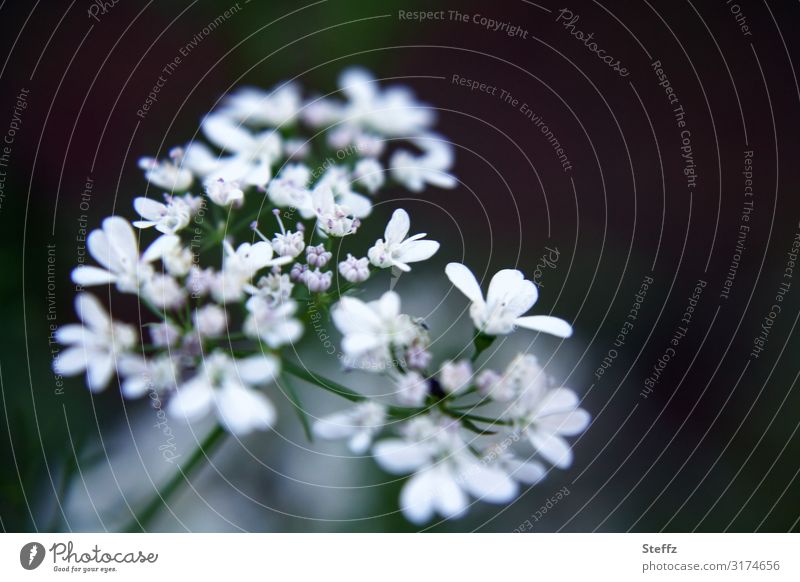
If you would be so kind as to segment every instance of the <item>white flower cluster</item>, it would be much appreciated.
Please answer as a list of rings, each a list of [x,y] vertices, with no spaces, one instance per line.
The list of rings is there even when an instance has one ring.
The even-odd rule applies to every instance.
[[[372,210],[372,198],[391,184],[419,193],[427,186],[454,188],[452,145],[431,131],[435,114],[404,87],[382,88],[367,72],[353,68],[340,77],[340,96],[304,99],[297,84],[283,83],[269,92],[250,88],[234,93],[202,121],[201,132],[215,148],[196,142],[172,149],[167,160],[142,158],[139,163],[151,185],[166,192],[161,199],[137,197],[132,205],[141,218],[132,223],[120,216],[107,217],[87,238],[87,247],[97,266],[81,265],[71,272],[78,287],[113,285],[121,294],[135,294],[153,315],[140,327],[114,321],[98,298],[82,290],[75,299],[80,324],[62,325],[56,339],[66,347],[53,363],[59,375],[85,375],[91,391],[103,391],[117,374],[122,395],[132,399],[156,392],[171,415],[192,420],[212,413],[229,432],[240,435],[274,426],[277,412],[264,389],[282,374],[293,374],[321,388],[337,391],[331,383],[293,361],[285,347],[301,339],[306,325],[323,310],[342,334],[340,358],[346,367],[381,375],[391,388],[393,402],[364,396],[355,390],[338,391],[357,405],[315,422],[313,433],[324,439],[346,439],[354,454],[371,453],[389,473],[414,473],[402,490],[401,509],[410,521],[422,524],[434,516],[457,517],[466,512],[470,497],[499,504],[513,500],[521,484],[532,484],[544,476],[545,468],[532,454],[562,469],[571,463],[571,449],[564,437],[582,433],[590,421],[572,390],[556,386],[531,355],[518,355],[503,372],[474,368],[477,358],[493,337],[521,327],[568,338],[573,329],[563,319],[524,315],[537,300],[536,286],[515,269],[500,270],[492,279],[485,297],[475,276],[465,265],[449,263],[445,275],[471,302],[469,312],[476,329],[474,358],[432,365],[431,343],[425,323],[401,312],[401,298],[392,290],[367,303],[350,292],[378,269],[412,270],[411,264],[432,258],[441,245],[423,233],[412,234],[410,215],[403,209],[394,210],[381,237],[370,247],[346,248]],[[510,447],[522,439],[532,447],[524,457]],[[152,227],[158,234],[141,252],[140,241]]]

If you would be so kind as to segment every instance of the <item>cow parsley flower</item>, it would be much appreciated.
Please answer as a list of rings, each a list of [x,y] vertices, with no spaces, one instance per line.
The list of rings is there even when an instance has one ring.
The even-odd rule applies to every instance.
[[[495,274],[490,283],[488,292],[485,299],[475,276],[467,267],[459,263],[449,263],[445,271],[452,284],[472,301],[470,314],[477,329],[488,335],[503,335],[511,333],[517,326],[562,337],[569,337],[572,333],[572,327],[562,319],[549,316],[521,316],[534,305],[538,298],[538,292],[535,285],[524,277],[520,271],[512,269],[504,269]]]
[[[234,208],[238,208],[242,206],[244,202],[244,193],[239,186],[238,182],[234,181],[227,181],[222,177],[210,180],[206,182],[205,191],[210,200],[216,204],[224,207],[231,206]]]
[[[367,218],[372,210],[372,201],[367,197],[352,190],[352,182],[349,172],[345,169],[339,166],[330,166],[316,184],[314,188],[329,188],[333,194],[335,203],[348,209],[352,215],[359,219]]]
[[[360,220],[356,218],[348,207],[336,204],[332,190],[328,186],[322,185],[315,188],[312,194],[312,201],[317,220],[318,228],[329,236],[340,237],[355,233],[360,224]]]
[[[385,182],[384,170],[381,164],[374,158],[365,158],[358,161],[355,166],[353,173],[353,177],[356,183],[360,185],[372,195],[383,186]]]
[[[148,359],[135,355],[124,354],[120,357],[117,367],[118,374],[125,379],[121,382],[121,393],[127,398],[138,398],[152,391],[159,393],[174,389],[177,383],[178,369],[174,358],[167,354]]]
[[[284,167],[278,176],[270,181],[267,187],[267,193],[272,203],[279,207],[285,207],[296,208],[304,219],[312,218],[315,214],[312,199],[312,192],[307,188],[312,176],[309,168],[303,164],[291,164]]]
[[[267,267],[281,266],[292,261],[291,257],[280,257],[273,258],[273,250],[271,244],[266,241],[254,243],[243,243],[235,250],[228,240],[223,241],[224,254],[222,270],[218,273],[213,282],[211,291],[215,299],[222,303],[241,300],[245,288],[257,272]]]
[[[292,123],[300,111],[301,99],[299,88],[294,83],[282,83],[270,91],[249,87],[243,88],[233,93],[225,99],[221,113],[243,123],[256,126],[277,127],[285,126]]]
[[[369,278],[370,273],[369,268],[369,262],[367,257],[355,258],[352,254],[348,253],[346,260],[339,263],[338,268],[339,272],[344,279],[352,283],[357,283],[365,281]]]
[[[253,387],[273,382],[279,370],[278,360],[268,355],[258,355],[238,360],[234,360],[222,352],[216,350],[204,358],[197,374],[178,387],[168,404],[168,411],[171,415],[192,420],[202,417],[213,410],[222,424],[233,434],[244,435],[255,430],[266,430],[274,424],[276,413],[274,407],[268,398]]]
[[[346,363],[352,366],[377,371],[383,370],[391,363],[393,349],[402,349],[413,342],[419,332],[409,316],[400,313],[400,299],[396,292],[388,291],[378,300],[367,303],[357,298],[344,296],[334,306],[331,313],[334,324],[343,335],[342,346]]]
[[[299,340],[303,332],[303,325],[294,317],[298,304],[294,301],[287,301],[277,304],[270,301],[259,295],[254,295],[245,303],[249,314],[245,320],[243,329],[248,336],[259,338],[271,348],[276,348],[293,343]]]
[[[197,334],[202,337],[216,337],[222,335],[228,327],[228,319],[225,309],[219,306],[212,304],[208,304],[196,310],[193,315],[194,328]]]
[[[447,393],[456,394],[467,388],[471,382],[472,378],[472,367],[469,361],[465,359],[457,362],[447,361],[443,363],[439,372],[439,381],[442,387]]]
[[[137,293],[142,282],[147,280],[153,275],[153,270],[149,263],[160,258],[167,248],[172,248],[180,239],[172,235],[163,235],[154,241],[140,258],[136,235],[131,225],[126,219],[116,216],[111,216],[103,220],[102,229],[93,230],[87,238],[87,248],[92,256],[104,269],[92,266],[79,266],[72,271],[72,281],[79,285],[88,286],[115,283],[120,292]]]
[[[396,267],[403,271],[408,272],[411,268],[408,263],[427,260],[437,252],[440,246],[438,242],[429,240],[420,240],[428,234],[422,233],[406,238],[410,227],[410,219],[406,211],[402,209],[396,209],[386,227],[383,239],[378,239],[373,247],[369,248],[368,255],[371,263],[377,267],[383,268]]]
[[[184,151],[180,148],[173,148],[169,153],[169,160],[160,161],[151,157],[143,157],[139,159],[138,164],[141,169],[145,170],[145,178],[151,183],[170,192],[182,192],[187,190],[191,185],[193,181],[193,174],[191,170],[184,166],[183,162],[184,156]]]
[[[410,406],[419,406],[423,404],[429,392],[430,383],[416,371],[410,371],[404,374],[395,374],[395,381],[396,390],[395,395],[399,403]]]
[[[144,220],[134,222],[133,226],[144,229],[154,226],[156,230],[165,234],[174,234],[188,226],[197,206],[195,199],[190,194],[182,197],[165,194],[165,204],[145,197],[137,197],[134,201],[134,207]]]
[[[518,485],[507,473],[496,466],[484,464],[471,453],[460,434],[460,427],[457,422],[435,422],[426,416],[408,422],[405,439],[387,439],[379,441],[372,447],[376,462],[386,471],[395,474],[414,473],[402,488],[400,501],[401,509],[407,520],[419,525],[429,522],[437,513],[445,518],[457,518],[463,516],[468,508],[470,495],[480,500],[493,503],[505,503],[511,501],[518,492]]]
[[[335,413],[319,419],[312,427],[316,437],[328,440],[348,439],[348,447],[355,454],[363,454],[370,446],[374,437],[384,426],[386,419],[386,408],[378,403],[368,401],[359,404],[347,410]]]
[[[397,151],[390,159],[389,166],[393,178],[413,192],[422,192],[427,184],[446,189],[454,188],[457,184],[456,178],[449,173],[453,163],[453,155],[451,145],[436,136],[429,135],[425,137],[411,140],[415,145],[424,150],[424,154],[419,156],[403,149]]]
[[[86,370],[87,387],[94,392],[101,391],[106,387],[114,372],[117,357],[133,348],[137,339],[137,333],[132,326],[112,321],[102,304],[90,293],[79,293],[75,300],[75,309],[83,325],[73,324],[61,326],[56,332],[56,341],[67,346],[53,362],[54,372],[64,376],[74,376]]]

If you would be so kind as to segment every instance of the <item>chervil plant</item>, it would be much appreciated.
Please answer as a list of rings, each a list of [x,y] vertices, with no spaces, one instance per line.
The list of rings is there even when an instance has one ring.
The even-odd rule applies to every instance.
[[[56,336],[65,347],[53,365],[61,375],[86,375],[86,384],[94,393],[106,389],[116,375],[123,396],[137,399],[155,391],[171,416],[192,420],[214,414],[219,426],[164,490],[168,493],[205,456],[202,452],[227,433],[242,435],[270,429],[278,417],[270,395],[279,376],[289,374],[350,401],[350,407],[314,422],[308,437],[345,440],[355,454],[371,453],[384,470],[409,477],[402,490],[399,508],[410,521],[422,525],[438,515],[450,519],[464,515],[472,498],[493,503],[512,502],[523,484],[531,485],[546,475],[545,462],[564,469],[573,461],[567,438],[583,432],[591,421],[573,390],[558,385],[530,354],[518,354],[502,372],[477,363],[495,336],[513,333],[518,327],[569,338],[573,328],[560,318],[527,314],[539,296],[535,285],[516,269],[502,269],[490,281],[486,296],[468,266],[449,263],[444,273],[471,303],[469,310],[475,329],[472,359],[449,360],[432,352],[426,324],[403,311],[401,297],[392,290],[377,297],[355,296],[358,287],[380,268],[408,272],[440,251],[439,243],[414,229],[408,211],[398,207],[387,220],[383,237],[375,241],[358,241],[359,227],[373,215],[372,199],[390,184],[420,193],[427,186],[454,188],[452,145],[431,131],[435,114],[403,87],[382,88],[365,70],[348,70],[340,78],[341,97],[304,99],[296,84],[283,84],[268,92],[246,88],[234,93],[202,121],[201,131],[214,148],[198,142],[172,149],[167,159],[142,158],[139,164],[151,185],[166,193],[161,198],[138,197],[133,205],[139,219],[110,216],[88,238],[88,249],[96,264],[78,266],[71,279],[82,288],[112,286],[120,293],[136,295],[153,316],[142,328],[113,320],[96,296],[82,290],[75,299],[80,324],[63,325]],[[357,373],[382,375],[391,395],[375,398],[325,378],[306,363],[298,362],[291,346],[321,312],[341,334],[340,363]],[[161,495],[136,520],[139,527],[160,507]],[[296,400],[300,422],[311,424]]]

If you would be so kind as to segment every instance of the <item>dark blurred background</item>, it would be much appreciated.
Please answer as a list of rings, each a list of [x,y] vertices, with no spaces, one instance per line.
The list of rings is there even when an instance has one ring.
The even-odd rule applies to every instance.
[[[800,226],[798,143],[800,92],[792,61],[800,55],[795,34],[800,8],[791,3],[725,2],[569,2],[576,30],[593,33],[598,45],[628,69],[625,77],[608,67],[558,20],[562,5],[521,1],[483,2],[246,2],[184,57],[144,120],[135,115],[161,71],[205,26],[236,4],[226,1],[120,2],[89,18],[90,1],[1,4],[0,135],[7,135],[19,93],[27,94],[7,160],[0,209],[0,375],[0,524],[4,530],[118,529],[170,473],[152,446],[148,402],[124,402],[113,389],[92,398],[78,377],[56,386],[51,365],[50,325],[74,322],[70,270],[75,263],[79,215],[86,214],[90,228],[115,211],[132,217],[131,200],[147,187],[135,161],[191,139],[202,116],[232,87],[296,79],[309,91],[333,92],[339,72],[352,63],[369,67],[379,78],[412,86],[419,99],[439,109],[438,131],[456,144],[458,190],[428,190],[403,204],[413,213],[415,230],[432,233],[445,244],[433,261],[398,283],[423,310],[436,308],[439,288],[414,285],[429,278],[445,289],[443,264],[463,259],[480,273],[515,265],[531,277],[542,256],[556,250],[556,265],[542,269],[540,309],[573,320],[576,334],[568,343],[539,338],[532,351],[557,363],[560,377],[580,394],[596,421],[575,446],[576,461],[504,508],[480,504],[464,519],[435,526],[440,531],[512,531],[529,519],[535,531],[785,531],[798,529],[800,459],[797,326],[800,282],[783,276]],[[277,432],[228,443],[154,524],[159,530],[402,531],[414,529],[395,512],[400,483],[380,472],[371,460],[344,458],[341,446],[306,442],[285,402]],[[686,333],[646,399],[645,383],[679,327],[698,279],[706,282]],[[791,283],[758,358],[750,352],[783,282]],[[400,19],[399,10],[457,10],[469,19],[419,22]],[[613,344],[646,277],[654,279],[623,346]],[[753,151],[753,207],[749,222],[742,222],[745,151]],[[652,64],[659,61],[687,116],[681,129]],[[571,161],[565,172],[545,134],[525,114],[523,104],[542,118]],[[697,185],[688,187],[681,147],[681,130],[689,130]],[[721,297],[743,223],[750,227],[727,299]],[[522,27],[514,38],[472,21],[477,14]],[[453,74],[499,87],[494,96],[453,84]],[[563,486],[570,492],[537,521],[531,517]],[[187,456],[204,427],[181,431]],[[88,210],[79,207],[88,177],[93,184]],[[385,220],[376,217],[362,241],[379,234]],[[387,196],[376,215],[387,216],[397,203]],[[612,348],[617,355],[601,376],[595,375]],[[337,406],[323,396],[320,412]],[[518,103],[499,98],[504,88]]]

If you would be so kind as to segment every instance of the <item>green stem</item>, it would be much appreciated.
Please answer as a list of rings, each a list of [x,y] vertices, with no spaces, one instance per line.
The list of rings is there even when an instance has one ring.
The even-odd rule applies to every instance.
[[[206,437],[200,445],[192,454],[184,464],[178,466],[178,471],[156,494],[138,515],[134,515],[133,519],[123,531],[130,533],[146,531],[147,526],[161,509],[162,505],[166,505],[170,497],[188,480],[189,476],[202,460],[207,459],[213,450],[222,440],[227,433],[221,425],[217,425]]]
[[[475,362],[484,350],[485,350],[495,341],[495,336],[488,335],[478,331],[473,338],[473,342],[475,350],[471,358],[471,362]]]

